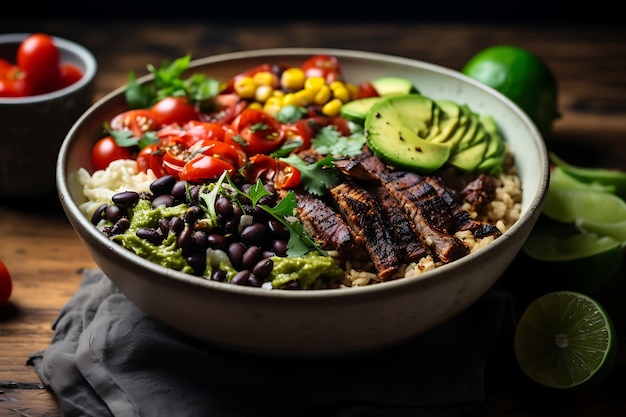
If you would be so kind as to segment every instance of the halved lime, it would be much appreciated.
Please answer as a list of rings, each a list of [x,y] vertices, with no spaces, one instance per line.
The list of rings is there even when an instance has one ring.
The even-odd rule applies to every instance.
[[[542,217],[537,223],[522,248],[523,252],[535,262],[533,266],[542,271],[541,277],[535,277],[537,284],[548,290],[574,290],[586,292],[593,292],[602,288],[616,275],[623,262],[623,249],[621,241],[615,240],[609,236],[581,231],[573,224],[567,224],[558,222]]]
[[[595,184],[604,187],[610,187],[614,190],[612,192],[622,198],[626,198],[626,172],[615,169],[593,168],[575,166],[566,162],[557,156],[555,153],[551,152],[550,157],[551,161],[566,174],[579,181],[588,184]]]
[[[547,216],[561,222],[570,223],[580,220],[584,220],[602,223],[612,223],[626,220],[626,202],[616,195],[600,191],[556,187],[551,183],[547,192],[542,211]]]
[[[517,361],[523,372],[532,380],[545,387],[557,389],[565,389],[587,385],[598,381],[608,373],[614,362],[617,350],[617,335],[611,318],[605,309],[594,299],[584,294],[570,291],[557,291],[543,295],[531,302],[522,315],[517,325],[514,338],[514,348]]]

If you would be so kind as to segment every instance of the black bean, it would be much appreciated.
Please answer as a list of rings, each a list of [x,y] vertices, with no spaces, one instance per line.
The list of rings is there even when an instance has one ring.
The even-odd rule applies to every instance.
[[[126,217],[122,217],[113,225],[110,231],[111,234],[114,235],[121,234],[125,232],[130,226],[130,222],[128,218]]]
[[[170,207],[174,205],[175,202],[173,197],[171,195],[167,194],[163,194],[159,196],[155,198],[154,198],[151,204],[152,208],[156,208],[160,206]]]
[[[233,204],[226,198],[221,196],[216,199],[215,207],[216,213],[225,219],[231,219],[234,213]]]
[[[243,270],[239,272],[231,279],[230,283],[237,285],[246,285],[249,277],[251,273],[249,272],[251,271]]]
[[[94,212],[91,219],[91,223],[95,225],[97,225],[101,219],[102,220],[105,216],[105,212],[108,206],[109,205],[105,203],[98,207]]]
[[[247,248],[242,257],[242,267],[246,269],[252,269],[256,263],[260,260],[262,249],[258,246],[251,246]]]
[[[216,233],[212,233],[207,236],[207,240],[209,244],[210,247],[214,249],[218,249],[226,251],[228,248],[228,243],[226,239],[223,235]]]
[[[176,178],[172,175],[166,175],[157,179],[150,184],[150,190],[155,196],[159,196],[165,194],[170,194],[173,186],[176,182]]]
[[[126,208],[132,207],[140,200],[140,196],[137,192],[131,191],[125,191],[123,192],[117,193],[112,196],[112,200],[115,205]]]
[[[262,258],[270,258],[277,255],[276,254],[273,250],[264,249],[262,252]]]
[[[228,256],[231,262],[236,269],[240,269],[243,263],[243,256],[247,248],[240,242],[234,242],[229,244],[227,251]]]
[[[197,206],[192,206],[187,209],[187,210],[184,215],[184,219],[187,224],[192,225],[196,222],[197,219],[201,216],[203,212],[201,208]]]
[[[257,277],[262,280],[266,278],[273,269],[273,260],[269,258],[259,260],[256,265],[252,269],[252,273]]]
[[[186,257],[187,262],[193,269],[196,275],[203,275],[206,265],[206,257],[203,252],[200,253],[194,253]]]
[[[261,245],[267,236],[267,226],[262,223],[253,223],[242,230],[240,234],[241,241],[245,244],[250,245]]]
[[[177,235],[179,235],[185,227],[184,220],[179,217],[176,216],[171,218],[169,224],[170,230],[173,232]]]
[[[202,230],[197,230],[193,232],[192,238],[192,242],[195,247],[201,249],[206,249],[209,245],[206,232]]]
[[[180,180],[175,183],[172,188],[170,192],[170,194],[174,197],[176,201],[181,202],[186,200],[187,194],[186,196],[187,188],[187,182],[183,180]]]
[[[255,287],[261,287],[263,283],[263,281],[264,280],[260,279],[252,273],[251,273],[248,278],[246,284],[247,285]]]
[[[272,247],[277,256],[279,256],[283,257],[287,255],[287,241],[283,240],[274,240],[272,243]]]
[[[158,223],[158,227],[160,231],[163,235],[167,235],[169,233],[170,227],[170,220],[166,218],[161,218]]]
[[[184,252],[188,251],[191,246],[192,240],[192,229],[185,227],[180,233],[177,240],[178,247]]]
[[[289,239],[289,232],[282,223],[275,219],[271,217],[267,222],[268,229],[272,234],[273,237],[277,239]]]
[[[157,245],[161,244],[165,236],[161,233],[159,233],[156,229],[150,228],[138,228],[136,231],[136,236],[142,239],[144,239],[153,244]]]
[[[191,201],[193,201],[197,202],[198,200],[201,187],[202,186],[196,185],[195,185],[190,188],[189,193]]]
[[[122,209],[116,205],[108,205],[105,210],[106,219],[113,223],[115,222],[126,214],[126,211]]]
[[[225,271],[221,270],[217,270],[213,272],[210,279],[214,281],[225,282],[227,278],[227,274]]]

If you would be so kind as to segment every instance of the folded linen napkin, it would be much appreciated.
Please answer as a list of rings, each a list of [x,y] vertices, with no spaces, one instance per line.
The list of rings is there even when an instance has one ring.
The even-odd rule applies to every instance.
[[[322,360],[286,360],[261,358],[212,347],[180,334],[150,318],[127,299],[100,270],[87,270],[76,293],[62,309],[52,326],[55,333],[48,348],[32,355],[26,362],[34,367],[41,380],[57,397],[65,417],[81,416],[116,417],[162,416],[173,417],[314,417],[440,417],[457,416],[480,405],[484,398],[483,370],[490,352],[500,336],[513,322],[510,298],[507,293],[492,290],[467,310],[448,322],[397,346],[373,353]]]

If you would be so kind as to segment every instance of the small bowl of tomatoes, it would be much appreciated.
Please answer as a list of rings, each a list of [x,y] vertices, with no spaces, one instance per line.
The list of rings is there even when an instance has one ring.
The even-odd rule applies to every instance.
[[[59,148],[70,127],[93,102],[94,84],[97,71],[97,62],[93,54],[85,47],[72,41],[43,33],[12,33],[0,35],[0,198],[4,200],[35,198],[54,194],[56,190],[54,173]]]

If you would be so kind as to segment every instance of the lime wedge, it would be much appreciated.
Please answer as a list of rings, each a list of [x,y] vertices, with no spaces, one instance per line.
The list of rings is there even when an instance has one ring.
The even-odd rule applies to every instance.
[[[573,224],[560,223],[543,217],[535,226],[522,248],[523,252],[535,262],[537,268],[543,272],[540,284],[545,288],[552,290],[574,290],[586,292],[593,292],[602,288],[618,273],[623,261],[623,248],[621,242],[609,236],[581,231]]]
[[[553,163],[567,174],[579,181],[589,184],[597,184],[603,186],[608,186],[613,188],[615,194],[622,198],[626,198],[626,172],[617,170],[598,168],[590,168],[574,166],[561,159],[553,153],[550,153],[550,158]]]
[[[594,299],[581,293],[569,291],[558,291],[546,294],[532,301],[523,313],[517,325],[514,338],[514,348],[517,361],[523,372],[532,380],[545,387],[557,389],[566,389],[591,384],[598,381],[608,373],[614,362],[617,350],[617,335],[611,318],[602,306]]]
[[[575,222],[577,228],[583,231],[603,236],[607,236],[621,242],[622,246],[626,248],[626,220],[611,223],[594,221],[582,219]]]
[[[615,186],[602,184],[595,182],[589,183],[581,181],[568,174],[559,166],[552,167],[550,174],[550,187],[557,189],[572,189],[584,191],[598,191],[615,194]]]
[[[551,183],[546,196],[542,210],[542,213],[555,220],[567,223],[571,223],[580,220],[602,223],[609,223],[620,222],[626,220],[626,202],[616,195],[600,191],[569,188],[561,188],[557,186],[553,187]]]

